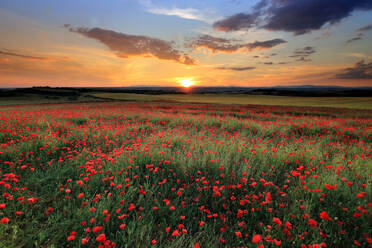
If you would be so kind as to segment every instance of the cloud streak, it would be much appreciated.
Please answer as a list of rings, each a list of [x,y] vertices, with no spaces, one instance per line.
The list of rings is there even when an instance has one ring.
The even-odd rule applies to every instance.
[[[311,61],[311,60],[310,56],[316,52],[315,48],[310,46],[305,46],[307,47],[301,48],[296,49],[293,53],[294,54],[288,57],[295,58],[296,58],[296,61],[307,62]]]
[[[201,21],[209,23],[213,23],[216,19],[212,19],[205,16],[200,10],[193,8],[179,8],[174,6],[169,8],[165,7],[160,7],[154,4],[153,4],[151,0],[140,0],[139,2],[145,7],[147,12],[160,15],[172,16],[176,16],[180,18],[186,19],[193,20]]]
[[[371,30],[372,30],[372,24],[365,26],[358,29],[356,31],[357,34],[352,38],[346,41],[346,43],[351,43],[355,41],[362,40],[364,36],[365,33]]]
[[[363,60],[361,60],[355,64],[354,67],[346,68],[340,73],[335,75],[335,78],[340,79],[372,79],[372,62],[368,63],[367,63]]]
[[[258,22],[258,18],[259,14],[258,13],[250,14],[249,14],[240,13],[233,15],[226,18],[222,20],[218,21],[213,24],[213,27],[219,31],[229,32],[230,31],[236,31],[244,29],[249,29],[254,27],[257,26]]]
[[[337,23],[351,15],[354,11],[361,10],[363,11],[372,10],[372,2],[369,0],[337,0],[339,1],[331,0],[262,0],[255,5],[251,13],[238,13],[216,22],[213,25],[215,29],[226,32],[256,28],[274,31],[282,31],[291,32],[295,35],[300,35],[311,32],[313,30],[317,30],[328,24],[331,25]]]
[[[29,60],[47,60],[49,59],[45,57],[33,56],[17,53],[6,51],[4,51],[0,50],[0,55],[11,56],[17,57]]]
[[[231,66],[219,66],[221,67],[217,67],[214,69],[223,70],[239,71],[247,71],[255,69],[257,67],[247,67],[249,66],[245,67]]]
[[[180,8],[169,8],[171,9],[163,8],[150,8],[149,7],[148,12],[155,14],[165,15],[170,16],[176,16],[185,19],[197,20],[202,21],[206,21],[206,19],[200,14],[198,10],[191,8],[182,9]]]
[[[68,24],[64,26],[70,31],[98,41],[105,45],[117,56],[121,58],[127,58],[135,56],[150,57],[155,57],[162,60],[169,60],[187,65],[191,65],[195,64],[195,60],[183,52],[174,48],[174,43],[172,42],[146,36],[125,34],[106,29],[96,27],[94,28],[85,28],[81,27],[75,28]]]
[[[254,50],[270,49],[281,44],[286,43],[286,41],[282,39],[275,39],[263,41],[257,41],[249,43],[242,43],[238,40],[230,40],[222,38],[215,37],[208,35],[202,35],[191,40],[186,46],[196,49],[201,48],[208,48],[211,52],[216,53],[220,52],[225,53],[232,53],[240,51],[245,52],[250,52]]]

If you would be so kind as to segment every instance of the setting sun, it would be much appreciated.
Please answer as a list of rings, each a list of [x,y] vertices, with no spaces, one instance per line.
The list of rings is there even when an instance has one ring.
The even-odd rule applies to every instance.
[[[178,80],[178,82],[181,86],[186,88],[190,87],[194,85],[196,81],[195,81],[191,78],[184,78],[186,79]]]

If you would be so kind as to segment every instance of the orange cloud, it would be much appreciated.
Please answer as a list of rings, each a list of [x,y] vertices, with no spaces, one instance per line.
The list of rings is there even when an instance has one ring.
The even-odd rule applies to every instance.
[[[96,39],[105,45],[119,57],[126,58],[134,56],[153,57],[164,60],[170,60],[187,65],[191,65],[195,64],[195,60],[181,51],[174,48],[174,44],[171,42],[146,36],[132,35],[117,32],[110,30],[99,28],[74,28],[67,24],[65,26],[69,31],[77,33],[89,38]]]
[[[186,46],[196,49],[201,48],[208,48],[211,52],[215,53],[219,52],[226,53],[232,53],[240,51],[246,52],[250,52],[254,50],[270,49],[276,46],[288,42],[282,39],[275,39],[263,41],[257,41],[249,43],[239,43],[239,40],[230,40],[222,38],[215,37],[208,35],[203,35],[198,37],[191,40]]]
[[[0,50],[0,55],[11,56],[17,57],[30,60],[48,60],[48,58],[36,56],[32,56],[23,54]]]

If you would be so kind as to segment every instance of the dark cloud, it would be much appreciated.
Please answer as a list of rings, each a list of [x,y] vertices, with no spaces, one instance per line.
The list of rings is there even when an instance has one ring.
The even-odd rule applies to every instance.
[[[4,51],[0,50],[0,55],[11,56],[18,57],[30,60],[48,60],[48,58],[44,57],[32,56],[19,53],[10,52],[8,51]]]
[[[296,61],[307,62],[311,61],[311,60],[310,56],[316,52],[315,48],[310,46],[305,46],[307,47],[301,48],[296,49],[293,53],[294,54],[288,57],[296,58]]]
[[[269,65],[273,65],[275,63],[271,62],[265,62],[262,64]]]
[[[212,25],[218,30],[227,32],[245,29],[258,28],[262,28],[274,31],[286,31],[294,33],[296,35],[301,35],[309,32],[313,30],[317,30],[328,24],[334,24],[349,16],[356,10],[362,10],[366,11],[372,9],[372,0],[262,0],[254,6],[252,13],[239,13],[216,22]]]
[[[221,38],[213,37],[209,35],[203,35],[198,37],[191,40],[187,45],[188,46],[194,48],[206,48],[210,50],[215,53],[216,52],[220,52],[231,53],[236,52],[239,50],[247,51],[249,52],[253,50],[268,49],[287,42],[281,39],[275,39],[264,41],[257,41],[250,43],[242,43],[237,40],[230,40]]]
[[[271,40],[264,41],[260,42],[258,41],[251,43],[245,44],[245,46],[251,50],[256,49],[266,49],[271,48],[280,44],[286,43],[286,41],[282,39],[273,39]]]
[[[343,70],[344,71],[340,73],[335,75],[335,78],[340,79],[372,79],[372,62],[366,64],[364,60],[361,60],[354,65],[354,67],[347,68]]]
[[[203,35],[196,38],[195,38],[188,42],[187,46],[193,48],[207,48],[213,52],[222,52],[231,53],[237,51],[240,47],[242,45],[236,44],[238,42],[235,40],[230,40],[222,38],[215,37],[208,35]]]
[[[363,39],[365,32],[367,32],[371,30],[372,30],[372,24],[365,26],[360,28],[356,30],[356,34],[355,37],[352,38],[346,41],[346,43],[349,43]]]
[[[257,24],[258,18],[258,14],[249,14],[239,13],[216,22],[213,25],[214,28],[220,31],[224,31],[226,32],[231,31],[235,31],[243,29],[248,29],[256,26],[258,23]]]
[[[355,37],[354,37],[346,41],[346,43],[351,43],[355,41],[361,40],[362,38],[362,36],[357,36]]]
[[[214,69],[225,70],[239,71],[243,71],[252,70],[256,68],[254,67],[232,67],[220,66],[222,67],[217,67]]]
[[[192,58],[180,51],[174,48],[174,43],[155,38],[137,35],[131,35],[100,28],[74,28],[67,24],[65,26],[69,31],[80,34],[86,37],[98,40],[105,45],[119,57],[126,58],[133,56],[146,56],[144,57],[152,56],[159,59],[176,61],[183,64],[190,65],[195,64],[195,62]]]
[[[372,30],[372,24],[365,26],[360,28],[356,30],[358,33],[362,33]]]

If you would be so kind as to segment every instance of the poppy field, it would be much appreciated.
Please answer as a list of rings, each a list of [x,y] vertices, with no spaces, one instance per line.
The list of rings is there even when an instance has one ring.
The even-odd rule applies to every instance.
[[[5,106],[0,107],[0,247],[217,247],[372,247],[371,195],[372,163],[372,111],[367,110],[241,105],[227,105],[112,102],[100,103],[87,103]]]

